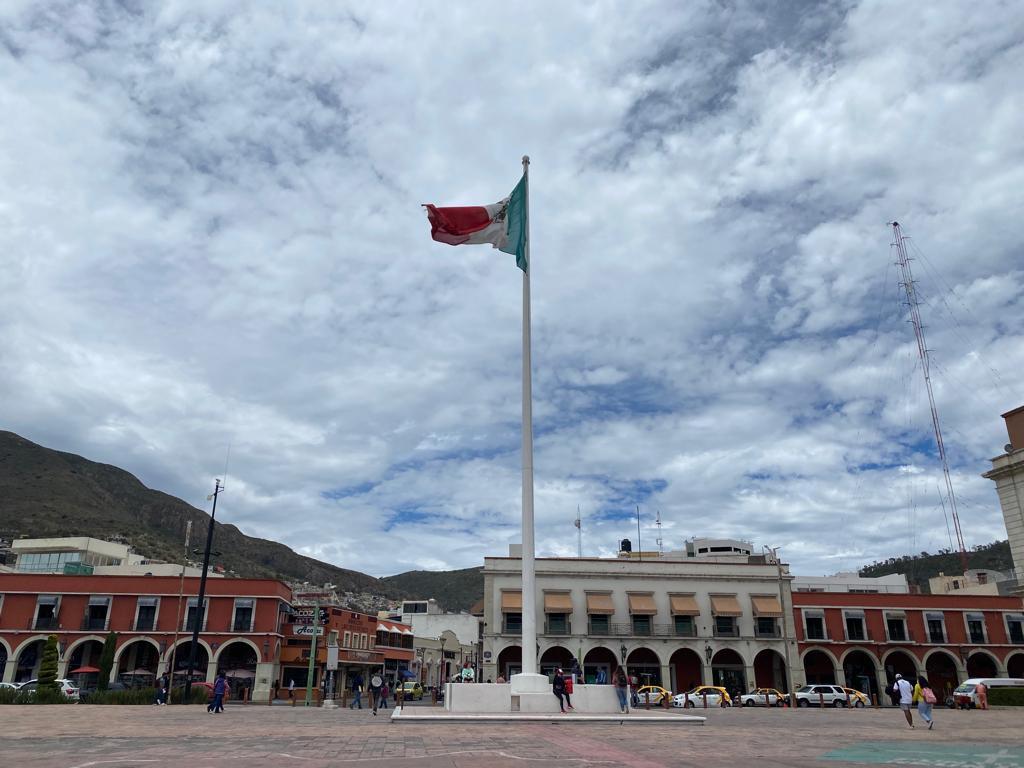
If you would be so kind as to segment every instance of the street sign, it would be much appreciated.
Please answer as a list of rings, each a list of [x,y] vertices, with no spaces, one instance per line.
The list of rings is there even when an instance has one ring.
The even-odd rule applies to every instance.
[[[314,636],[314,632],[316,636],[323,636],[324,632],[324,628],[322,627],[310,625],[298,625],[293,627],[293,634],[300,636]]]

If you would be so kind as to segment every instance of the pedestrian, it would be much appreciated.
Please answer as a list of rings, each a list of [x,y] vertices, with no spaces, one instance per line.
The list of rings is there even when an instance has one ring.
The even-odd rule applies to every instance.
[[[387,700],[390,692],[390,689],[387,681],[384,681],[381,687],[380,692],[381,704],[381,708],[388,708]]]
[[[628,679],[622,667],[618,667],[614,674],[613,681],[621,712],[624,713],[627,711],[627,699]]]
[[[604,667],[599,667],[596,676],[595,680],[596,684],[605,684],[608,682],[607,677],[607,673]]]
[[[294,700],[294,694],[295,684],[294,679],[290,679],[288,686],[288,693],[289,699]]]
[[[936,700],[936,697],[927,680],[924,676],[918,676],[913,692],[912,701],[917,704],[919,714],[927,724],[930,731],[933,727],[932,707]]]
[[[571,668],[571,675],[573,675],[576,681],[582,684],[584,682],[583,677],[583,671],[577,658],[573,658],[573,662]]]
[[[214,695],[213,699],[208,705],[208,712],[215,713],[223,713],[223,701],[227,688],[226,676],[224,672],[220,671],[215,681],[213,691]]]
[[[569,694],[567,693],[565,680],[563,671],[560,667],[555,673],[552,685],[552,691],[559,701],[560,710],[563,714],[566,713],[565,705],[570,711],[573,710]]]
[[[383,679],[379,674],[375,673],[370,677],[370,692],[373,715],[376,717],[380,695],[383,684]]]
[[[357,708],[362,709],[362,691],[363,679],[361,675],[357,672],[353,679],[352,685],[353,701],[349,706],[350,709]]]
[[[506,684],[506,681],[504,677],[505,676],[499,675],[496,682],[498,684]]]
[[[900,708],[903,712],[909,727],[914,728],[911,710],[913,699],[913,688],[909,682],[903,678],[901,674],[896,674],[895,678],[895,682],[892,688],[893,693],[898,695]]]
[[[977,706],[979,709],[986,710],[988,709],[987,696],[987,687],[983,682],[979,682],[976,687],[975,692],[977,699]]]
[[[166,704],[167,692],[167,679],[165,675],[161,675],[156,683],[156,695],[154,705],[162,705]]]

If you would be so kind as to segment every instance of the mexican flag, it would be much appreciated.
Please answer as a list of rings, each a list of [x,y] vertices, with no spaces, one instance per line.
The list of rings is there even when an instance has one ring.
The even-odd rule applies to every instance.
[[[457,207],[440,207],[430,204],[424,204],[431,227],[432,238],[436,241],[453,245],[488,243],[503,252],[515,255],[517,266],[524,271],[528,272],[527,253],[527,197],[526,176],[524,175],[509,197],[493,205]]]

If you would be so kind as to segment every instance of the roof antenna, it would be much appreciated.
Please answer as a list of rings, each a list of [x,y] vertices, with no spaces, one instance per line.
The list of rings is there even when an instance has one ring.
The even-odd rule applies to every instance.
[[[659,555],[664,555],[663,549],[662,526],[660,515],[660,510],[657,510],[656,515],[656,525],[658,530],[658,534],[656,540],[658,547]]]

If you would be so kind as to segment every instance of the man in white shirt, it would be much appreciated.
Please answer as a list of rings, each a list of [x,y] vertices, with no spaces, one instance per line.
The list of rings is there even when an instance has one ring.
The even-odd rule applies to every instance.
[[[913,692],[913,686],[898,673],[895,678],[895,682],[892,689],[894,693],[898,693],[900,699],[899,705],[905,716],[909,727],[914,728],[911,711]]]

